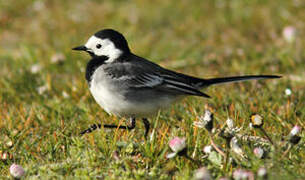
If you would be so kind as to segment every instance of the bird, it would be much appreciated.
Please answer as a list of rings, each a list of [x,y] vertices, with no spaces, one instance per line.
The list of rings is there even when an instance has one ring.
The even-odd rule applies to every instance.
[[[131,123],[125,126],[121,125],[112,125],[104,124],[103,128],[134,129],[136,119],[142,119],[145,129],[145,137],[147,137],[150,127],[149,117],[155,114],[159,111],[168,107],[175,102],[187,96],[197,96],[206,98],[210,98],[210,96],[202,92],[202,89],[212,85],[240,81],[279,78],[282,76],[272,75],[252,75],[225,77],[205,79],[184,74],[164,68],[157,64],[133,53],[130,49],[126,38],[119,32],[113,29],[102,29],[91,36],[84,45],[78,46],[71,50],[84,51],[88,53],[91,57],[90,61],[87,63],[85,77],[92,95],[96,102],[109,114],[124,118],[130,118]],[[91,132],[103,126],[100,124],[93,124],[87,129],[81,132],[81,135]]]

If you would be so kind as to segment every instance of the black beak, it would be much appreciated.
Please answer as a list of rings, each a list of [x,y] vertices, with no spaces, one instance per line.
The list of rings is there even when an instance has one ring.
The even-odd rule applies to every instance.
[[[82,45],[83,46],[79,46],[72,49],[72,50],[83,51],[87,51],[88,49],[88,48]]]

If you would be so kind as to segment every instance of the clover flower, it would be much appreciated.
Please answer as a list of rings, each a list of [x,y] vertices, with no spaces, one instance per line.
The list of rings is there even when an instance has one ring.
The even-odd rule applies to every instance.
[[[297,32],[295,28],[296,27],[291,26],[287,26],[283,29],[282,34],[283,37],[286,42],[291,43],[295,41]]]
[[[25,170],[22,168],[23,167],[17,164],[12,164],[10,167],[10,174],[15,178],[20,179],[21,177],[25,175]]]
[[[173,153],[168,154],[167,157],[168,158],[172,158],[176,156],[177,154],[180,155],[184,155],[184,153],[186,149],[186,144],[185,140],[187,139],[184,138],[176,137],[172,139],[169,142],[169,146],[173,152]]]
[[[258,147],[254,148],[253,152],[256,157],[261,159],[261,157],[262,159],[264,155],[264,151],[261,147]]]
[[[296,125],[291,129],[290,134],[290,136],[295,136],[299,134],[301,130],[301,127],[297,125]]]

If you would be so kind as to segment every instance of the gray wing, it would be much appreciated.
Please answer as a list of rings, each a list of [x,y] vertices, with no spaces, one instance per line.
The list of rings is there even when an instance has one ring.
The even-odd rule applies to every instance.
[[[110,74],[113,78],[121,81],[124,86],[128,88],[135,89],[142,89],[140,88],[149,89],[154,89],[157,91],[161,91],[178,95],[192,95],[197,96],[210,97],[197,89],[191,84],[187,81],[180,78],[182,77],[176,76],[171,70],[170,73],[166,73],[167,71],[163,71],[161,67],[153,63],[148,61],[139,60],[137,61],[131,61],[116,63],[114,63],[105,70]]]

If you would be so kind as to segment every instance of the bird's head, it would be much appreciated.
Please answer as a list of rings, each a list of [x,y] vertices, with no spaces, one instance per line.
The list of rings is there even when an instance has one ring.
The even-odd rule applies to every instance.
[[[104,62],[111,62],[119,58],[124,55],[126,55],[130,53],[130,48],[129,50],[128,44],[126,40],[122,34],[114,30],[110,29],[105,29],[100,31],[99,31],[89,38],[85,45],[80,46],[73,48],[73,50],[84,51],[88,53],[93,57],[107,57],[107,60]]]

